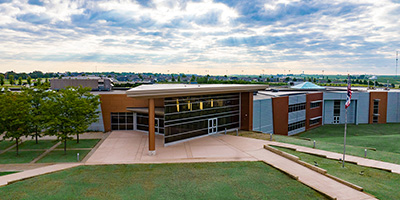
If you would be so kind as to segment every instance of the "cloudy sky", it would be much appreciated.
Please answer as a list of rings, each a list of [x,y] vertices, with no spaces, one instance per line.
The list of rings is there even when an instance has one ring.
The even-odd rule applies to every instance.
[[[118,71],[214,74],[245,74],[308,73],[343,74],[395,74],[395,52],[400,49],[400,0],[216,0],[124,0],[114,1],[92,0],[0,0],[0,72],[12,70],[20,72],[38,70],[47,72],[58,71]]]

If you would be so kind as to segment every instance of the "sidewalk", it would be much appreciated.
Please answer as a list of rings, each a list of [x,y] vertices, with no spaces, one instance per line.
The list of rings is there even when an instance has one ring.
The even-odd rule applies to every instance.
[[[61,164],[56,164],[48,166],[38,168],[24,171],[22,172],[12,174],[3,176],[0,177],[0,186],[4,186],[13,182],[22,180],[40,175],[46,174],[74,167],[81,165],[81,163],[65,163]]]
[[[347,162],[356,163],[357,165],[369,167],[386,170],[391,172],[394,173],[400,174],[400,165],[381,161],[358,157],[356,156],[346,155],[345,160]],[[328,151],[322,150],[306,147],[290,144],[277,142],[273,142],[267,141],[269,145],[271,145],[288,148],[296,150],[296,151],[310,154],[322,156],[331,159],[338,160],[343,158],[343,154]]]

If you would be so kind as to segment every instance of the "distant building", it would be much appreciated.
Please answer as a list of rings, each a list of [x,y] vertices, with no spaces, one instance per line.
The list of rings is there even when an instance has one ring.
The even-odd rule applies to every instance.
[[[64,77],[61,79],[50,79],[50,81],[51,89],[56,90],[64,89],[65,88],[69,86],[78,87],[88,87],[92,89],[92,90],[101,91],[107,91],[112,90],[112,82],[109,78],[91,77],[87,77],[83,76],[81,77]]]

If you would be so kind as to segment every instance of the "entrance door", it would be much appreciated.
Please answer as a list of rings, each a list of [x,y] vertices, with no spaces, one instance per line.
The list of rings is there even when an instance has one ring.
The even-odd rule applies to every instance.
[[[155,118],[155,133],[158,134],[159,134],[160,124],[159,125],[160,121],[159,118]]]
[[[217,133],[217,127],[218,125],[217,118],[211,118],[213,119],[208,119],[208,134],[213,134]]]

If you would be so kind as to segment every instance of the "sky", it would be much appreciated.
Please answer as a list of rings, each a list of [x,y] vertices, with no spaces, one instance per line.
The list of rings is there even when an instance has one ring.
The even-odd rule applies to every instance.
[[[36,70],[47,72],[77,71],[82,72],[98,71],[172,73],[190,73],[219,75],[230,74],[298,74],[303,72],[307,74],[383,74],[392,75],[396,74],[395,65],[396,51],[400,51],[400,0],[223,0],[122,0],[114,1],[92,0],[0,0],[0,71],[30,72]]]

